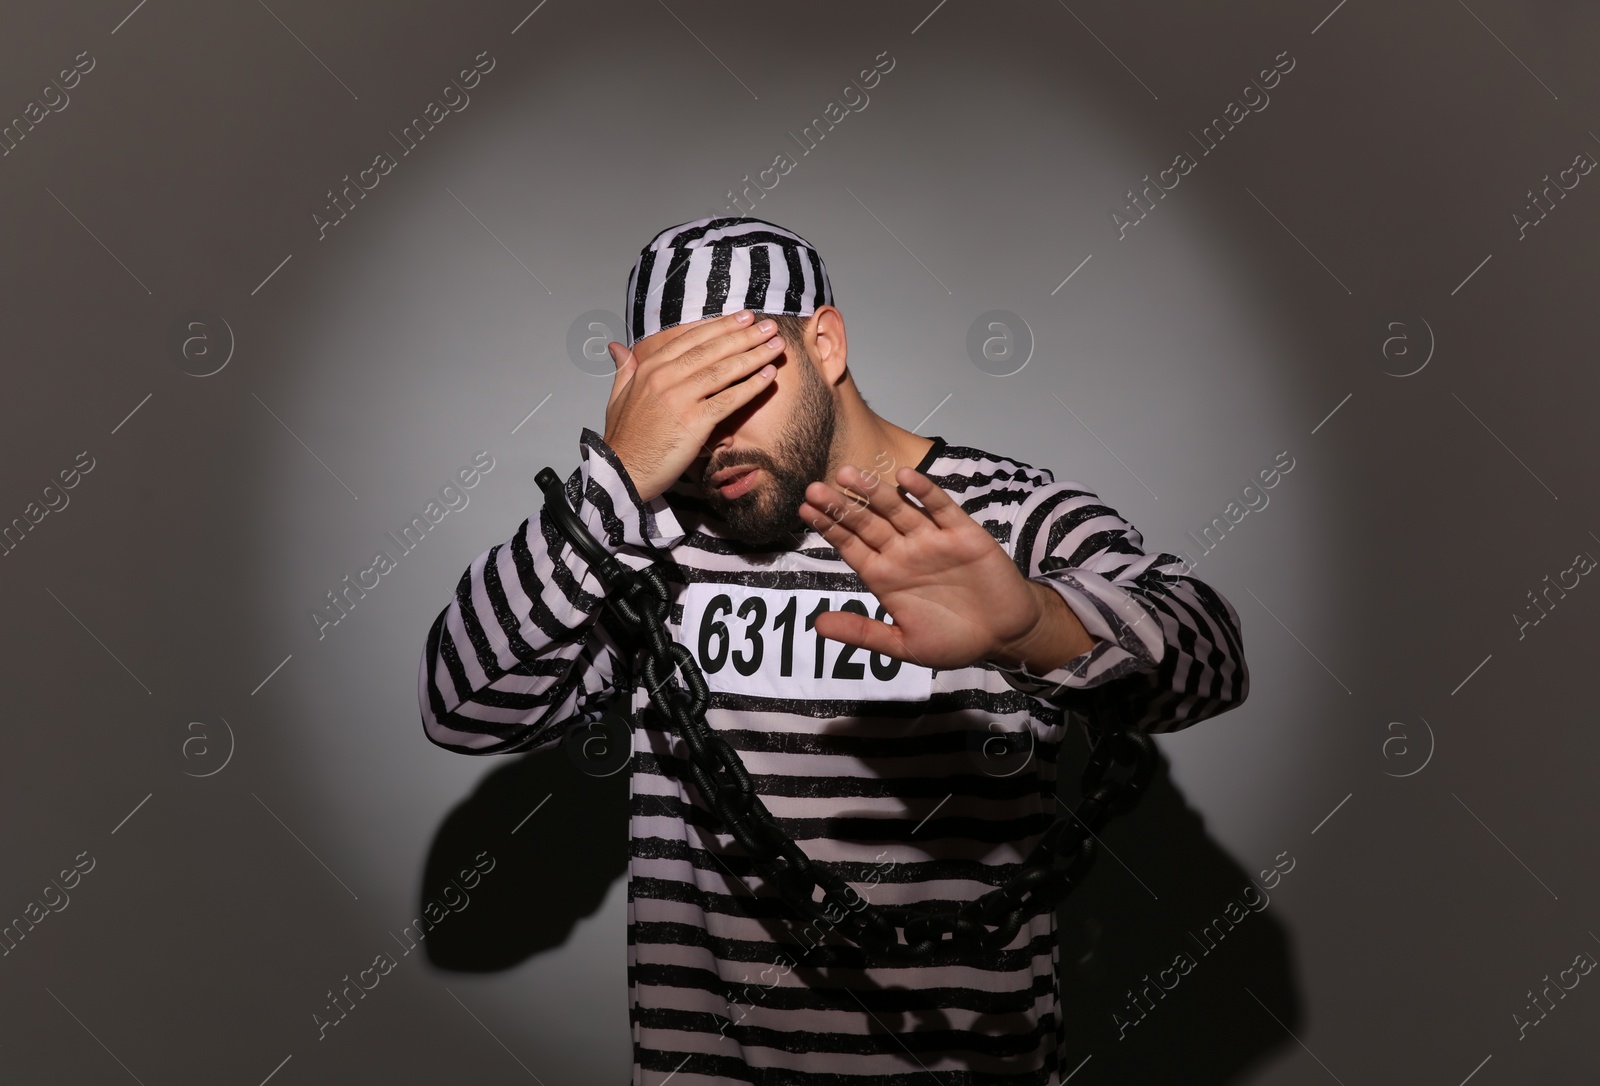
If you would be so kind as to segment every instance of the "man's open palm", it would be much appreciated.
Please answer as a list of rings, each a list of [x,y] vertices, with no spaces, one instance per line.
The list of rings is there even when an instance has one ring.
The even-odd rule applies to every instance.
[[[902,466],[893,479],[922,504],[920,509],[900,495],[890,481],[846,465],[837,473],[836,482],[861,496],[849,496],[824,482],[811,483],[799,512],[839,553],[886,609],[893,625],[841,610],[817,617],[814,629],[824,637],[932,668],[961,668],[1013,648],[1035,630],[1043,610],[1036,590],[993,537],[936,484],[916,470]]]

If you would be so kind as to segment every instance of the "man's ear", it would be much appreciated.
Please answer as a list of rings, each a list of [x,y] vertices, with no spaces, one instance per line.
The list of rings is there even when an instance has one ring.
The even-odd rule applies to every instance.
[[[831,385],[839,383],[846,372],[848,351],[846,332],[842,315],[838,309],[831,305],[824,305],[816,310],[809,321],[806,335],[807,347],[825,381]]]

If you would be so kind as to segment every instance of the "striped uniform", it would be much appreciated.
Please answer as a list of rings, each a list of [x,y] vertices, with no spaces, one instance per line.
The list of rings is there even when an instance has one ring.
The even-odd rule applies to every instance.
[[[831,864],[864,898],[880,905],[969,900],[1006,881],[1055,815],[1055,757],[1075,701],[1085,688],[1116,680],[1145,731],[1174,731],[1240,704],[1249,690],[1235,609],[1170,554],[1145,555],[1139,532],[1077,483],[1055,483],[1049,471],[938,439],[918,467],[986,527],[1025,572],[1056,588],[1098,642],[1093,650],[1038,678],[981,665],[929,672],[816,637],[803,617],[819,608],[873,610],[876,602],[831,546],[810,530],[790,550],[761,552],[726,535],[686,480],[645,504],[601,435],[585,428],[567,496],[596,537],[627,566],[661,562],[673,590],[672,633],[698,655],[712,692],[706,720],[738,750],[772,815],[811,857]],[[656,1083],[915,1084],[931,1069],[942,1083],[1056,1084],[1069,1039],[1058,1012],[1056,914],[1048,910],[1026,921],[1008,948],[969,961],[941,955],[920,966],[885,965],[822,924],[808,928],[791,919],[728,835],[714,832],[702,797],[684,779],[684,743],[656,725],[642,681],[632,680],[596,578],[542,512],[473,561],[428,634],[418,681],[424,732],[437,745],[468,755],[548,748],[577,722],[596,719],[614,690],[630,690],[633,712],[627,950],[635,1084]],[[1000,773],[972,751],[1000,731],[1031,737],[1033,757]],[[1062,555],[1068,566],[1041,575],[1042,559]]]

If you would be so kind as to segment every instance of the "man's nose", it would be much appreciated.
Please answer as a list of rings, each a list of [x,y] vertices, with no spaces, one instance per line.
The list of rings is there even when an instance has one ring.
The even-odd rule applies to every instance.
[[[734,434],[736,430],[735,426],[729,425],[729,420],[724,420],[714,427],[707,439],[702,451],[703,456],[708,460],[712,458],[718,453],[732,446]]]

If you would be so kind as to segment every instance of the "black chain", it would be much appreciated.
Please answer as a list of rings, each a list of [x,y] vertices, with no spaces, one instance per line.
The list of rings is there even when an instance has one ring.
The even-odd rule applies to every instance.
[[[756,792],[738,752],[705,722],[710,689],[691,651],[671,638],[667,623],[671,597],[665,580],[655,565],[634,571],[602,548],[571,509],[560,478],[547,466],[536,476],[555,526],[583,556],[607,589],[606,604],[620,623],[626,639],[638,647],[651,703],[688,747],[688,775],[718,823],[753,858],[755,871],[806,923],[822,922],[863,948],[895,963],[927,963],[937,950],[969,955],[1007,947],[1027,918],[1055,907],[1079,884],[1096,857],[1096,835],[1109,818],[1134,808],[1157,767],[1152,739],[1127,720],[1121,704],[1100,687],[1090,692],[1098,716],[1117,720],[1116,728],[1101,728],[1090,718],[1091,750],[1081,781],[1081,798],[1072,812],[1052,822],[1011,880],[972,901],[938,911],[924,907],[875,905],[865,900],[835,872],[808,857],[780,827]],[[1042,563],[1048,570],[1065,566],[1065,559],[1051,558]],[[1112,766],[1127,767],[1124,775],[1112,776]],[[683,685],[670,681],[675,671],[682,673]]]

